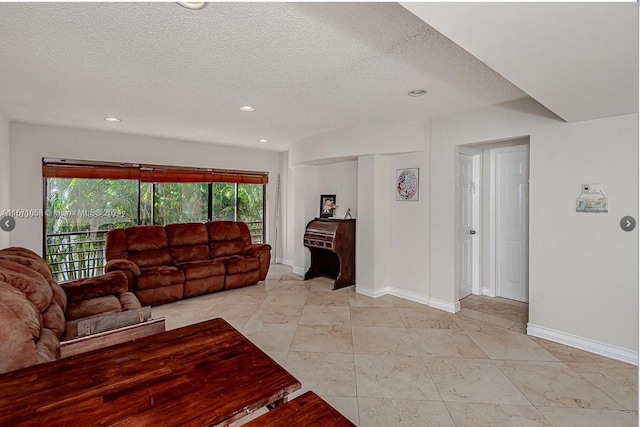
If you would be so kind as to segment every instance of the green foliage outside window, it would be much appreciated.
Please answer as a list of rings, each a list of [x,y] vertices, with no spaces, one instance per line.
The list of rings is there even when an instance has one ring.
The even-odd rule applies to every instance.
[[[47,258],[59,280],[64,281],[102,274],[104,263],[104,236],[109,229],[141,224],[145,225],[154,224],[163,225],[180,222],[203,222],[209,220],[236,220],[246,222],[251,230],[254,243],[263,241],[264,213],[263,208],[264,186],[260,184],[208,183],[141,183],[137,180],[82,179],[47,178],[48,192],[46,206],[46,250]],[[212,189],[212,200],[209,201],[209,185]]]

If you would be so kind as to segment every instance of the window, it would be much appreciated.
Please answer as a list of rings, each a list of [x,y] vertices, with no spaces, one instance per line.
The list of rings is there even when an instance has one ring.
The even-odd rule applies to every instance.
[[[142,165],[129,165],[43,159],[43,174],[45,181],[45,234],[43,243],[45,255],[59,281],[66,281],[103,274],[104,264],[104,236],[109,229],[141,224],[156,224],[163,225],[179,222],[203,222],[209,220],[237,220],[246,222],[250,229],[254,243],[262,243],[264,239],[264,206],[266,185],[268,181],[267,173],[210,170],[191,168],[177,168]]]
[[[45,247],[47,259],[59,280],[66,281],[84,277],[89,277],[101,274],[104,266],[104,236],[108,230],[137,224],[138,212],[138,181],[126,179],[121,180],[86,178],[48,178],[47,183],[48,192],[45,206],[46,230]]]
[[[153,223],[161,225],[183,222],[203,222],[209,220],[208,197],[209,192],[208,188],[210,184],[196,183],[161,183],[153,185],[154,196],[153,213]]]

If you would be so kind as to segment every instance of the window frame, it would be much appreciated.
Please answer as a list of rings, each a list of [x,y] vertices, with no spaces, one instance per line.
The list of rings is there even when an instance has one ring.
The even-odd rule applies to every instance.
[[[238,198],[238,184],[262,184],[262,243],[266,242],[267,213],[266,208],[266,187],[268,183],[269,173],[265,172],[222,169],[142,164],[47,158],[42,157],[43,194],[42,198],[43,208],[42,235],[43,257],[48,257],[47,236],[47,227],[48,219],[46,215],[49,191],[49,178],[109,179],[114,180],[124,179],[137,180],[138,191],[137,212],[137,217],[132,218],[138,226],[141,222],[142,201],[141,186],[145,183],[151,183],[152,205],[151,221],[155,224],[154,212],[156,183],[208,183],[207,213],[208,221],[213,221],[214,190],[213,185],[217,183],[234,183],[236,196],[235,203],[235,220],[237,220]]]

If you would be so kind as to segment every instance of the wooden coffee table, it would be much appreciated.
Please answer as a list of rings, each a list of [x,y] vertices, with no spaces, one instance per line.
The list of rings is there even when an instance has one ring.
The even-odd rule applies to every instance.
[[[59,426],[91,425],[224,426],[264,406],[274,407],[286,401],[288,395],[301,387],[300,382],[269,357],[223,319],[215,319],[209,321],[157,334],[137,340],[0,375],[0,425],[36,425]]]

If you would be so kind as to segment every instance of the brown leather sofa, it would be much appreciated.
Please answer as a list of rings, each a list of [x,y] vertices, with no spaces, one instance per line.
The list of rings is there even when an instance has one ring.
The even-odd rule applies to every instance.
[[[271,246],[267,244],[252,244],[250,232],[245,222],[213,221],[204,223],[181,223],[162,226],[136,226],[108,231],[106,238],[105,254],[107,262],[105,271],[123,271],[130,280],[130,287],[143,305],[157,305],[207,293],[253,285],[266,278],[270,262]]]
[[[126,275],[121,272],[113,272],[99,277],[60,284],[54,279],[50,266],[36,253],[24,248],[13,247],[0,250],[0,373],[54,360],[60,357],[60,341],[77,337],[77,325],[80,320],[111,313],[140,308],[140,303],[133,293],[128,292],[128,281]]]

